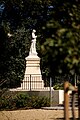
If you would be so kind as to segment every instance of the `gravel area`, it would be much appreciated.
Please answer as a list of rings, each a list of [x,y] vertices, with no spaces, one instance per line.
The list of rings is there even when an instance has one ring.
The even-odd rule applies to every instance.
[[[30,109],[26,110],[22,110],[10,111],[0,111],[0,120],[64,120],[61,118],[64,118],[64,111],[62,110],[52,110],[38,109]],[[69,109],[69,114],[71,118],[72,116],[71,111]],[[78,116],[78,112],[76,109],[76,118]]]

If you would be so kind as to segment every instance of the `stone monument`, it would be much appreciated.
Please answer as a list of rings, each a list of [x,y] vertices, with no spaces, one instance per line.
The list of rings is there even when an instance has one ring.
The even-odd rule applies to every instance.
[[[40,89],[44,88],[44,82],[43,82],[40,68],[40,59],[37,55],[36,46],[36,40],[37,36],[35,34],[36,30],[33,30],[32,33],[32,38],[31,45],[29,53],[29,56],[25,58],[26,60],[26,67],[24,77],[23,83],[21,83],[21,88],[24,89],[29,90]]]

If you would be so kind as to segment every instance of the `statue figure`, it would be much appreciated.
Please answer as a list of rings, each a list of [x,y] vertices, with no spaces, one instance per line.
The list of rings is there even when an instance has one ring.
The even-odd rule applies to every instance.
[[[37,36],[35,34],[36,30],[33,29],[32,34],[32,41],[30,49],[29,55],[37,55],[36,48],[36,40]]]

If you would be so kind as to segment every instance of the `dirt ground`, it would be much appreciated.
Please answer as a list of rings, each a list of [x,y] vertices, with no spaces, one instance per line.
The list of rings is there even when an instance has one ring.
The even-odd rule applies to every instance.
[[[64,111],[62,110],[51,110],[37,109],[31,109],[27,110],[23,110],[9,111],[0,111],[0,120],[61,120],[61,118],[64,118]],[[69,114],[71,118],[72,116],[71,111],[69,111]],[[76,109],[76,118],[78,116],[78,112]]]

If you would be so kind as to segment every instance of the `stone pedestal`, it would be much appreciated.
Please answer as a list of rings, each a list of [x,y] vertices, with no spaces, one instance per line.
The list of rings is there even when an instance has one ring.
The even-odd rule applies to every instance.
[[[30,90],[39,89],[43,89],[44,87],[44,82],[43,82],[40,68],[40,58],[36,55],[28,55],[30,56],[26,57],[26,66],[24,78],[22,85],[21,83],[21,88],[24,89]]]
[[[36,55],[28,55],[30,56],[26,57],[26,68],[25,73],[26,75],[30,74],[28,75],[33,75],[34,73],[34,75],[38,74],[41,75],[40,66],[40,58]]]

